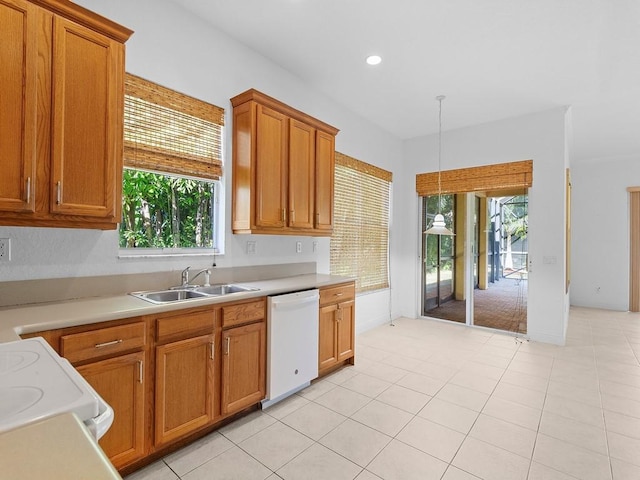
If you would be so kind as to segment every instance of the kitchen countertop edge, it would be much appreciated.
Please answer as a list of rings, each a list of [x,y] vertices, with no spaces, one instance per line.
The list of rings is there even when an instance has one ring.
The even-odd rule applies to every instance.
[[[0,309],[0,343],[19,340],[22,334],[68,327],[161,313],[208,305],[218,304],[291,292],[335,285],[355,280],[355,278],[324,274],[307,274],[274,279],[233,283],[254,287],[260,290],[213,297],[207,297],[172,303],[156,305],[128,294],[104,297],[92,297],[55,302],[8,307]]]

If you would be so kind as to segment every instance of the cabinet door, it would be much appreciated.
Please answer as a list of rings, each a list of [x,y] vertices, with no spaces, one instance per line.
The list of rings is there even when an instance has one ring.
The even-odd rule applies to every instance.
[[[222,343],[224,351],[223,359],[222,388],[222,414],[226,415],[234,413],[257,403],[265,397],[266,385],[266,328],[265,321],[244,326],[232,328],[222,332]]]
[[[318,130],[316,138],[315,164],[316,172],[315,199],[315,229],[328,234],[332,234],[333,221],[334,185],[335,155],[335,136]]]
[[[155,421],[155,445],[165,443],[196,430],[212,421],[214,409],[214,373],[215,337],[211,334],[171,343],[156,347]]]
[[[51,209],[52,213],[110,219],[118,219],[120,210],[121,174],[122,156],[123,68],[124,46],[89,29],[59,17],[54,17],[53,44],[53,95]]]
[[[100,439],[99,444],[117,469],[145,455],[144,396],[145,391],[143,374],[144,368],[144,352],[138,352],[77,367],[78,371],[98,393],[114,410],[114,421],[108,432]]]
[[[258,104],[257,109],[256,171],[255,186],[256,191],[255,202],[255,223],[256,227],[282,228],[286,225],[287,205],[287,178],[288,132],[287,125],[288,121],[287,116]]]
[[[0,151],[2,166],[2,172],[0,176],[0,211],[9,211],[13,212],[28,211],[33,212],[35,208],[33,189],[35,185],[36,147],[36,106],[37,30],[37,17],[41,12],[39,8],[23,0],[0,0],[0,98]]]
[[[318,367],[320,371],[337,363],[336,339],[337,337],[337,324],[336,320],[337,304],[325,306],[320,308],[319,315],[319,363]]]
[[[289,205],[288,227],[296,228],[311,229],[314,225],[315,167],[315,129],[310,126],[296,120],[291,119],[289,123]]]
[[[354,313],[355,301],[349,301],[338,304],[336,314],[337,330],[336,353],[338,362],[348,359],[354,355],[354,322]]]

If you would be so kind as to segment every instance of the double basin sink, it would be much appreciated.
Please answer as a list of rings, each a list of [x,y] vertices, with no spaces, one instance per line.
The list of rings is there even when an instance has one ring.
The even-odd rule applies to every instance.
[[[155,304],[163,304],[184,301],[201,298],[222,296],[237,293],[256,291],[260,289],[247,286],[235,284],[223,284],[219,285],[182,287],[156,291],[147,291],[130,293],[131,295]]]

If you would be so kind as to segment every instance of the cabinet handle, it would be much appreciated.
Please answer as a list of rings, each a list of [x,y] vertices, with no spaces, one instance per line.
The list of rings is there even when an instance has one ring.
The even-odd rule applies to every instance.
[[[139,383],[143,384],[143,361],[138,361],[139,373]]]
[[[344,295],[343,294],[342,292],[341,292],[340,293],[336,293],[333,295],[339,297]]]
[[[212,360],[214,359],[215,351],[215,347],[214,342],[210,342],[210,359]]]
[[[296,211],[292,210],[290,212],[290,217],[292,222],[295,222],[295,212]]]
[[[61,189],[62,191],[61,185],[61,181],[58,181],[56,185],[57,191],[56,203],[59,205],[60,203],[61,205],[61,193],[62,195]]]
[[[228,337],[226,338],[225,351],[225,355],[228,355],[230,351],[230,337]]]
[[[316,213],[315,215],[316,221],[316,225],[317,227],[320,223],[320,213]]]
[[[30,203],[31,191],[31,177],[28,177],[26,181],[26,203],[28,204]]]
[[[107,342],[95,344],[95,348],[101,348],[110,346],[122,343],[123,341],[123,339],[119,339],[115,340]]]

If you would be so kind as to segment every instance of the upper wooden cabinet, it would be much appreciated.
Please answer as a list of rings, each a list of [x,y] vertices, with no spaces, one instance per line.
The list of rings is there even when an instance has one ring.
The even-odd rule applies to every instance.
[[[336,128],[307,115],[255,90],[251,89],[231,99],[234,108],[233,119],[233,216],[232,227],[234,233],[288,234],[297,235],[331,235],[333,222],[333,179]]]
[[[124,52],[124,43],[133,32],[70,2],[61,0],[0,0],[0,63],[2,67],[0,86],[3,96],[0,112],[0,152],[3,174],[0,178],[0,225],[72,227],[114,229],[120,217],[121,206]]]

